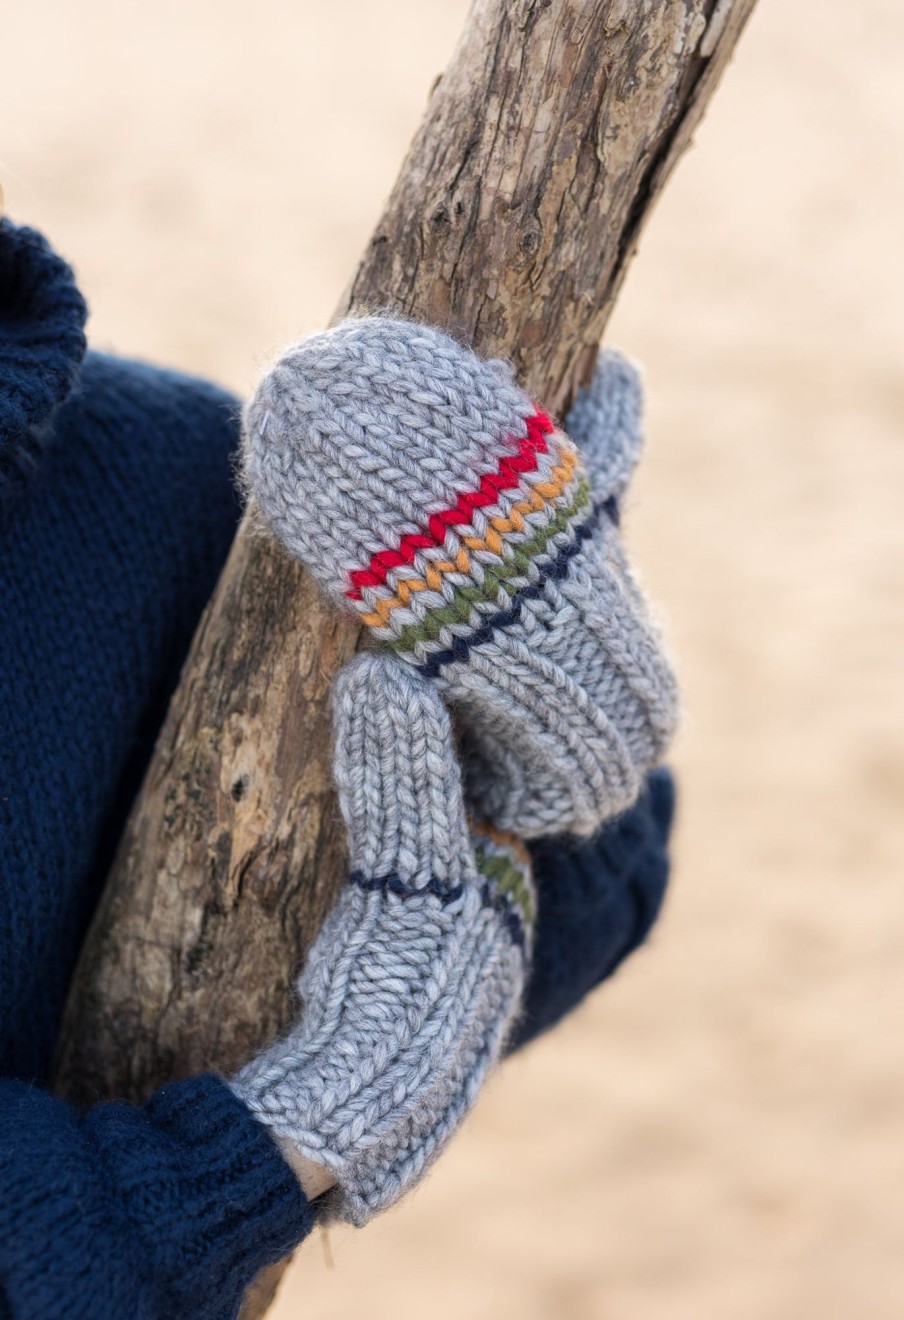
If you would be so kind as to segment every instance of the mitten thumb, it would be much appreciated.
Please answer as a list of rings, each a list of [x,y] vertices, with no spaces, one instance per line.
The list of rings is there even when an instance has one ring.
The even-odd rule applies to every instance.
[[[405,885],[453,887],[473,871],[461,783],[449,715],[434,686],[393,655],[366,653],[356,658],[341,672],[334,686],[335,774],[343,817],[347,828],[352,871],[377,880],[396,875]]]
[[[590,473],[596,498],[620,500],[640,459],[643,447],[643,393],[639,371],[635,365],[615,349],[602,349],[598,356],[591,382],[579,394],[567,417],[565,430],[577,446]]]

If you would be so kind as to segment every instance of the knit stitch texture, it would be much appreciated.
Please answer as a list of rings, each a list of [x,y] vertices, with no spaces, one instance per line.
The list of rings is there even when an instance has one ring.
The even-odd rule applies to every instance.
[[[299,984],[304,1013],[291,1033],[242,1071],[234,1084],[236,1092],[260,1118],[308,1158],[333,1170],[339,1186],[328,1198],[327,1213],[360,1225],[408,1191],[438,1154],[473,1103],[488,1070],[497,1059],[522,997],[536,905],[527,854],[513,841],[489,831],[470,838],[448,714],[438,695],[392,656],[363,655],[339,674],[333,699],[336,731],[335,774],[349,837],[352,876],[313,947]]]
[[[230,473],[238,436],[238,402],[206,382],[85,351],[84,307],[71,271],[38,234],[0,222],[0,1109],[0,1317],[28,1320],[233,1320],[251,1278],[310,1232],[314,1214],[272,1138],[215,1076],[175,1083],[139,1108],[103,1105],[84,1115],[29,1083],[47,1076],[69,980],[109,862],[197,621],[231,542],[239,512]]]
[[[42,1080],[76,958],[115,846],[123,813],[136,787],[199,616],[230,544],[239,511],[229,474],[237,436],[237,406],[231,397],[204,382],[90,352],[80,366],[76,392],[54,412],[44,413],[41,443],[25,465],[17,461],[0,515],[0,826],[4,883],[0,888],[0,936],[18,951],[13,957],[0,947],[0,1073]],[[24,366],[20,399],[31,392]]]
[[[0,336],[0,503],[7,501],[36,465],[43,445],[51,433],[48,421],[74,385],[86,346],[84,327],[88,309],[77,288],[71,268],[52,250],[43,236],[31,228],[14,226],[7,218],[0,221],[0,313],[3,327]]]
[[[333,599],[356,612],[378,640],[438,686],[463,728],[470,797],[494,824],[526,838],[557,832],[590,833],[637,798],[644,772],[660,758],[674,730],[677,708],[674,679],[625,556],[618,530],[618,501],[640,450],[640,390],[636,374],[618,354],[604,354],[593,387],[576,409],[575,422],[587,443],[582,457],[571,438],[529,400],[504,362],[485,361],[439,330],[380,316],[346,322],[291,349],[263,380],[246,414],[246,479],[270,528],[310,569]]]
[[[204,1076],[164,1087],[141,1109],[119,1104],[98,1105],[86,1115],[21,1082],[0,1083],[0,1318],[17,1320],[235,1320],[246,1287],[262,1267],[283,1257],[313,1228],[315,1213],[270,1137],[217,1077]]]

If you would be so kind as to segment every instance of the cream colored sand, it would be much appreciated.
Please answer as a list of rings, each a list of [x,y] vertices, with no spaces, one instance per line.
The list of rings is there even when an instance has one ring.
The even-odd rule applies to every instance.
[[[505,1068],[444,1163],[410,1202],[364,1233],[333,1232],[331,1270],[315,1237],[284,1288],[276,1320],[553,1320],[899,1320],[904,1313],[904,900],[902,895],[904,556],[902,169],[904,154],[904,11],[896,0],[763,0],[723,88],[646,235],[611,335],[647,364],[651,450],[628,522],[635,553],[668,618],[687,693],[687,724],[676,755],[683,793],[677,872],[667,914],[651,947],[565,1027]],[[324,323],[351,269],[466,10],[464,0],[158,2],[33,0],[4,15],[0,106],[0,172],[12,214],[41,224],[76,262],[94,307],[94,340],[211,373],[244,390],[278,344]]]

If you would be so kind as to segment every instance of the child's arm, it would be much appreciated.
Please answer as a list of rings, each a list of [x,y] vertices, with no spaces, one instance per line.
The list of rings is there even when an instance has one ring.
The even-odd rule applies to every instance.
[[[33,1077],[45,1074],[71,968],[109,855],[198,615],[228,548],[235,517],[228,456],[236,438],[234,402],[203,383],[94,355],[82,364],[84,308],[68,271],[37,234],[0,222],[0,562],[0,835],[5,853],[0,889],[0,1073]],[[235,1315],[242,1289],[262,1264],[283,1254],[312,1226],[313,1212],[269,1135],[218,1078],[204,1077],[168,1085],[141,1108],[103,1104],[85,1115],[28,1084],[0,1079],[0,1319],[5,1320],[204,1320]],[[517,1042],[551,1025],[641,942],[659,905],[666,878],[671,786],[665,771],[655,773],[637,805],[588,844],[538,842],[533,846],[539,905],[537,937]]]
[[[165,1086],[140,1108],[119,1104],[100,1104],[85,1115],[43,1091],[20,1082],[0,1081],[0,1318],[8,1320],[233,1320],[245,1289],[262,1267],[283,1257],[310,1232],[316,1214],[270,1136],[218,1078],[207,1075]]]
[[[37,1088],[17,1081],[0,1081],[0,1320],[224,1320],[235,1315],[244,1289],[263,1265],[286,1254],[311,1231],[316,1215],[268,1133],[219,1078],[208,1075],[165,1086],[141,1108],[103,1103],[85,1115]],[[558,1021],[644,940],[659,908],[666,884],[673,789],[668,771],[654,771],[637,805],[589,842],[542,841],[532,848],[538,896],[538,933],[522,1016],[512,1043],[518,1047]]]

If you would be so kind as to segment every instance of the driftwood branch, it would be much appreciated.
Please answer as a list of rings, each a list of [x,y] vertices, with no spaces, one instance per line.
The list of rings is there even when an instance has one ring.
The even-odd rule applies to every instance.
[[[84,950],[68,1005],[57,1068],[58,1089],[74,1098],[142,1097],[161,1081],[211,1067],[228,1073],[288,1023],[295,974],[344,877],[342,829],[330,786],[329,684],[359,642],[358,625],[337,617],[302,570],[245,520],[198,633]],[[387,307],[465,334],[481,352],[512,357],[533,394],[561,414],[588,371],[642,225],[718,81],[755,0],[477,0],[447,71],[438,83],[380,222],[336,314]],[[265,1310],[266,1286],[254,1312]]]

